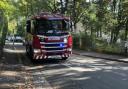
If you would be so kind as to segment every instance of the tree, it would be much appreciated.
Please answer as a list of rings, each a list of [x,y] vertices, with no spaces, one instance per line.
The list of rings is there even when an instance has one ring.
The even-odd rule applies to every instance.
[[[8,30],[8,25],[9,17],[13,12],[15,8],[11,5],[10,6],[10,2],[5,0],[1,0],[3,1],[0,1],[0,14],[1,12],[0,16],[0,20],[1,18],[0,23],[0,53],[1,51],[0,55],[1,53],[0,58],[3,52],[3,48],[5,44],[6,35]]]

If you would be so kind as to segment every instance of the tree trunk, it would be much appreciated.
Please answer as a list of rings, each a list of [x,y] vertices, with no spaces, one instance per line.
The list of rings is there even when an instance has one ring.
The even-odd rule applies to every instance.
[[[54,8],[53,12],[56,12],[57,10],[56,4],[56,0],[54,0],[54,6],[53,4]]]
[[[3,25],[4,23],[2,30],[1,42],[0,46],[1,44],[0,49],[1,54],[0,52],[1,55],[0,56],[1,58],[3,55],[3,50],[5,43],[6,36],[8,28],[8,24],[7,19],[5,16],[4,19],[5,17],[4,21]]]
[[[76,23],[73,24],[74,28],[74,32],[76,33],[77,31],[77,27]]]
[[[61,14],[65,14],[64,13],[63,7],[64,8],[63,4],[63,0],[60,0],[61,10]]]
[[[91,30],[91,37],[93,37],[93,31],[92,26],[90,32]]]
[[[65,0],[65,3],[64,14],[66,10],[67,12],[68,8],[67,10],[68,6],[69,0]]]
[[[128,29],[128,21],[127,19],[126,24],[125,35],[125,39],[123,40],[127,41]]]
[[[76,0],[73,0],[73,9],[72,16],[74,29],[74,32],[76,32],[76,20],[75,22],[76,12],[75,10],[76,6]]]
[[[127,41],[128,28],[128,21],[127,19],[126,23],[125,36],[125,41]],[[128,46],[127,48],[126,46],[124,51],[127,56]]]
[[[110,43],[112,44],[113,43],[113,39],[114,29],[112,29],[111,32],[111,36]]]

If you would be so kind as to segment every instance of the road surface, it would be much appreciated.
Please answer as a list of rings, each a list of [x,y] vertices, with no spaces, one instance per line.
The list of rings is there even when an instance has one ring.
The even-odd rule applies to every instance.
[[[128,64],[115,61],[111,61],[97,58],[94,58],[76,55],[73,54],[68,60],[64,61],[59,60],[55,59],[49,60],[39,61],[35,63],[31,62],[31,60],[26,56],[25,51],[25,47],[21,46],[23,45],[19,43],[16,43],[13,47],[12,43],[7,43],[4,50],[5,52],[4,56],[0,61],[0,89],[128,89]]]

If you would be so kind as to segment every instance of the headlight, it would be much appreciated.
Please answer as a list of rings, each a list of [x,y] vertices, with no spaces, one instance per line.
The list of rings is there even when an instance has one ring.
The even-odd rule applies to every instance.
[[[34,49],[34,53],[40,53],[42,51],[39,49]]]
[[[64,43],[67,43],[67,38],[64,38]]]
[[[40,41],[43,42],[44,40],[44,38],[40,38]]]
[[[44,37],[42,35],[40,38],[39,36],[40,42],[44,42]]]

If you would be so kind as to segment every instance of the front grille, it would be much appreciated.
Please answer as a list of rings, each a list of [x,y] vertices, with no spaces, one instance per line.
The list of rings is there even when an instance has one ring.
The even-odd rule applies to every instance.
[[[45,47],[59,47],[60,45],[61,44],[65,44],[63,43],[52,43],[48,44],[45,44]]]
[[[67,46],[67,44],[63,42],[49,42],[51,43],[45,42],[41,42],[42,48],[41,46],[42,50],[49,51],[54,51],[52,52],[57,51],[63,51]]]
[[[44,48],[44,50],[49,50],[47,51],[54,50],[63,50],[65,48]]]
[[[67,43],[64,43],[64,38],[67,38],[67,36],[48,36],[44,38],[44,41],[41,41],[40,39],[40,43],[42,46],[41,45],[42,50],[46,51],[44,52],[49,52],[53,53],[54,52],[58,52],[59,53],[60,52],[61,53],[65,51],[67,47]]]

